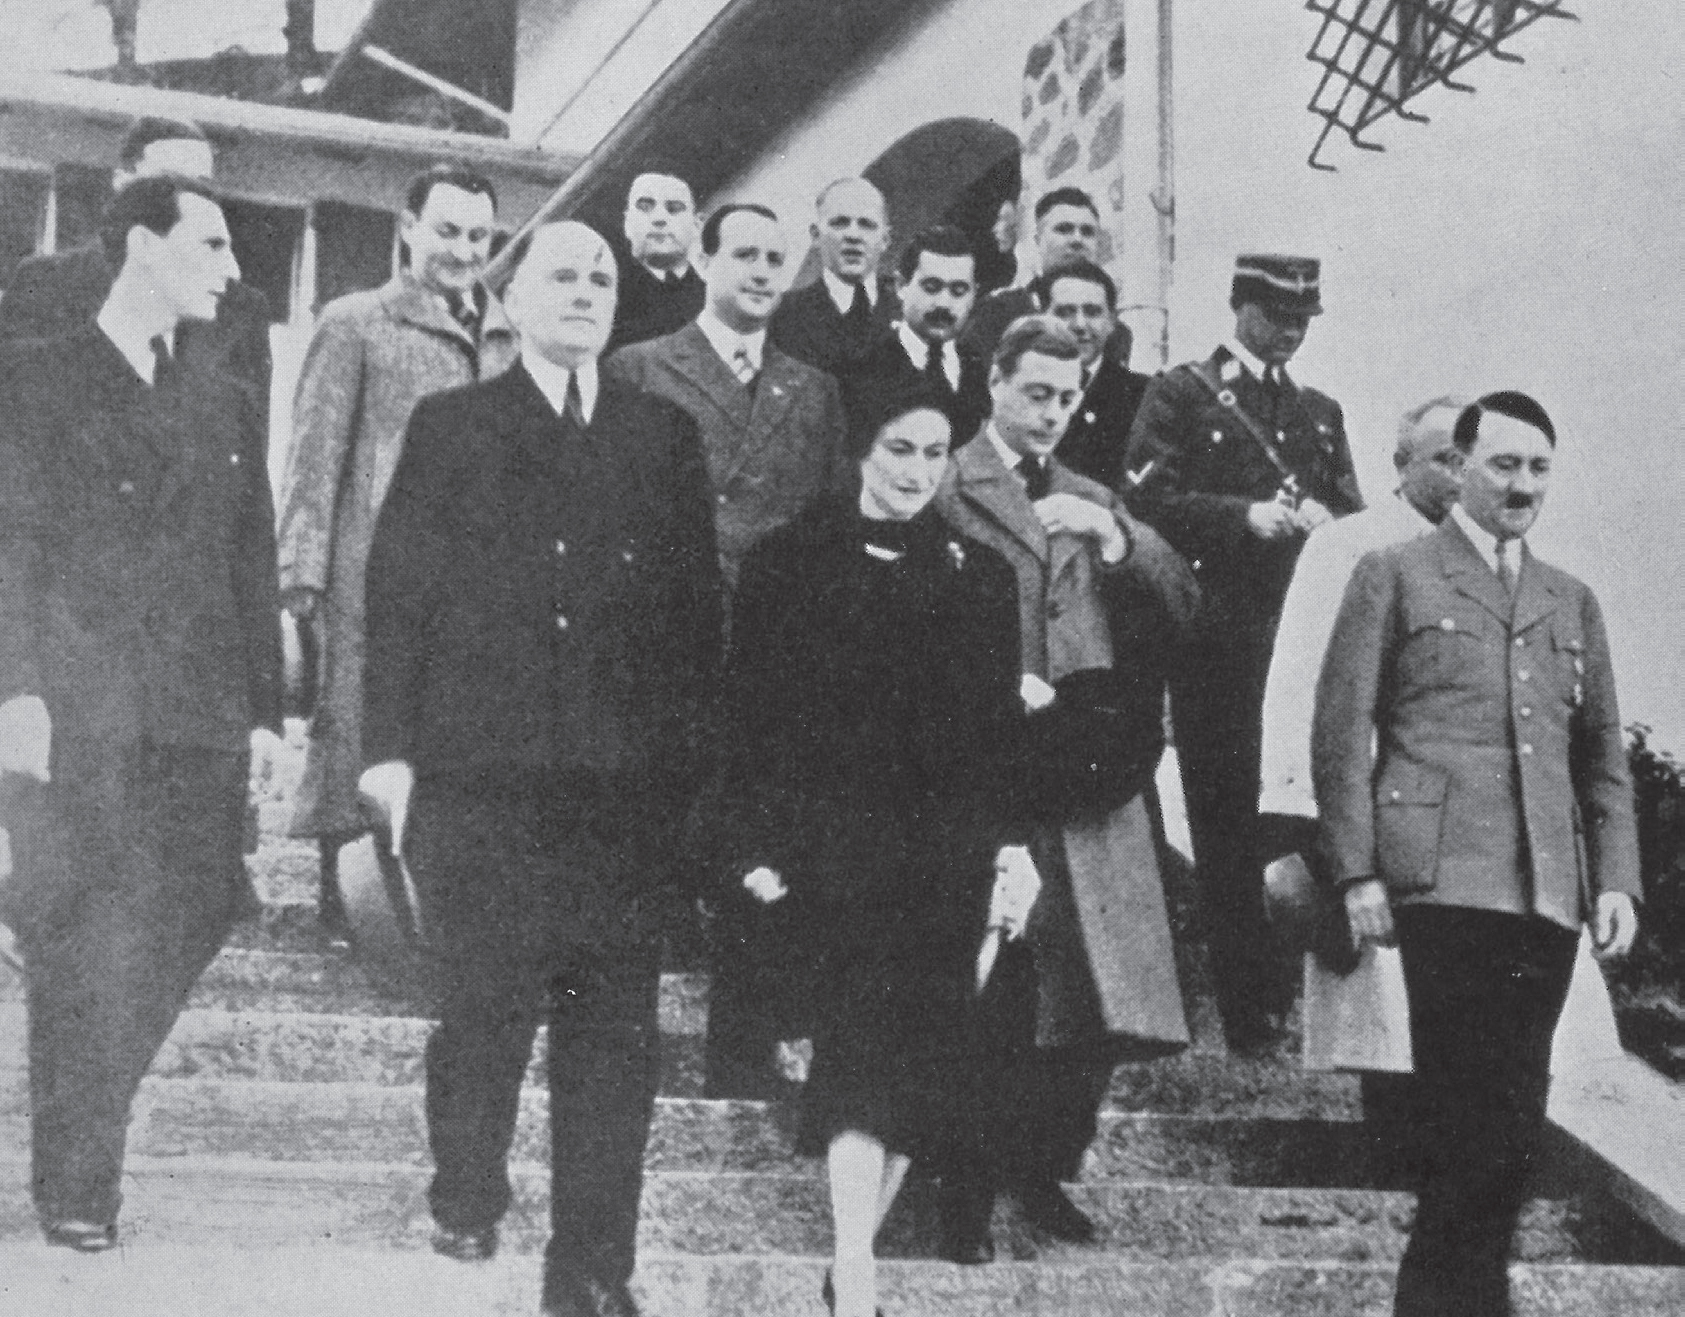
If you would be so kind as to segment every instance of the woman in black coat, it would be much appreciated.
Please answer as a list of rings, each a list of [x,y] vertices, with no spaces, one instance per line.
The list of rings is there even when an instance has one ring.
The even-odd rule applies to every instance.
[[[955,534],[929,505],[947,462],[951,429],[938,407],[919,395],[880,401],[863,434],[859,504],[822,502],[763,540],[748,556],[734,604],[733,654],[728,674],[731,758],[726,781],[735,875],[760,902],[788,901],[783,914],[797,928],[815,1048],[798,1149],[828,1158],[836,1239],[833,1302],[843,1317],[871,1317],[876,1307],[872,1241],[913,1155],[942,1160],[963,1120],[963,1037],[998,869],[1022,887],[1035,884],[1019,804],[1023,729],[1014,573],[995,552]]]

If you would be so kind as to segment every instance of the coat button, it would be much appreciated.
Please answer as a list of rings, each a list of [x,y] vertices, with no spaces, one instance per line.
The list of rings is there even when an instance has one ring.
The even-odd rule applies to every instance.
[[[560,631],[566,631],[569,627],[569,621],[567,617],[559,614],[556,618],[556,628]]]
[[[554,544],[554,552],[559,557],[564,556],[566,552],[566,546],[563,540],[557,539]]]
[[[723,506],[727,503],[727,496],[724,492],[717,495],[717,503]]]
[[[230,454],[230,464],[236,466],[240,465],[240,457],[238,453]]]
[[[1514,640],[1513,644],[1517,649],[1525,648],[1526,644],[1525,637],[1517,636]]]
[[[1455,621],[1451,618],[1447,617],[1442,619],[1439,625],[1442,630],[1447,631],[1455,631]]]
[[[1524,705],[1519,708],[1520,717],[1529,717],[1532,711],[1530,706]]]
[[[1397,802],[1401,797],[1400,790],[1395,789],[1390,792],[1390,799]]]
[[[1523,743],[1520,747],[1520,754],[1532,756],[1533,750],[1531,743]]]
[[[630,549],[622,551],[621,556],[624,563],[631,563],[634,559],[634,554]]]
[[[1525,682],[1531,679],[1529,670],[1524,669],[1520,669],[1517,673],[1518,680]]]

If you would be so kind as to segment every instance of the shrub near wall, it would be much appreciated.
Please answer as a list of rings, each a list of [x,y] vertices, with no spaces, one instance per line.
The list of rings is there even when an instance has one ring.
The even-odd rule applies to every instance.
[[[1629,762],[1633,776],[1645,899],[1640,911],[1640,934],[1631,956],[1613,967],[1609,977],[1623,1044],[1675,1079],[1685,1079],[1685,770],[1671,755],[1648,745],[1648,726],[1629,726]]]

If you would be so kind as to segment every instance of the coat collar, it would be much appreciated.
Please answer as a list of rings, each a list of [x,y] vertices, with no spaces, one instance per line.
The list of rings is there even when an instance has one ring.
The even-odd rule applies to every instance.
[[[762,366],[751,396],[716,351],[697,323],[693,322],[669,337],[669,361],[673,369],[701,392],[743,436],[729,464],[718,476],[723,484],[778,438],[781,424],[801,387],[804,368],[768,341],[764,348]]]
[[[987,436],[986,424],[974,440],[964,445],[952,459],[957,494],[1020,541],[1039,559],[1045,562],[1049,559],[1048,538],[1015,474],[1007,468]]]
[[[398,321],[452,338],[472,350],[479,351],[494,338],[514,340],[517,332],[498,298],[488,292],[486,308],[481,331],[481,344],[476,344],[465,329],[446,310],[439,297],[404,274],[399,274],[380,289],[379,297],[389,316]]]
[[[1478,603],[1513,632],[1524,632],[1555,611],[1559,597],[1553,575],[1524,544],[1515,597],[1508,596],[1490,566],[1454,518],[1447,517],[1433,534],[1438,548],[1442,571],[1457,591]]]

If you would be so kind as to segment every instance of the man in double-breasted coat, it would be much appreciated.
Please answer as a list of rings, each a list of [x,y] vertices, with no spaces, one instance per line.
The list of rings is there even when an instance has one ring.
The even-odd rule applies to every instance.
[[[1199,882],[1206,946],[1228,1045],[1243,1052],[1265,1052],[1275,1045],[1297,981],[1276,949],[1265,915],[1258,810],[1263,697],[1279,613],[1305,536],[1320,523],[1362,509],[1339,405],[1332,399],[1289,378],[1285,370],[1320,308],[1320,262],[1295,256],[1239,256],[1230,296],[1237,321],[1233,340],[1204,361],[1181,364],[1150,383],[1135,417],[1117,493],[1192,563],[1201,588],[1201,608],[1171,679],[1172,720]]]
[[[320,675],[303,780],[290,827],[293,835],[321,839],[324,915],[330,925],[336,917],[338,891],[331,877],[338,846],[365,826],[355,793],[361,767],[360,726],[366,558],[378,515],[400,456],[404,431],[415,404],[425,395],[501,374],[516,357],[516,335],[500,304],[476,282],[486,262],[495,216],[495,192],[484,177],[458,166],[439,166],[419,176],[410,186],[400,227],[408,254],[407,267],[382,288],[347,295],[325,307],[307,353],[295,395],[293,445],[283,489],[280,525],[280,580],[284,605],[317,636]]]
[[[1177,631],[1190,615],[1198,594],[1186,565],[1154,532],[1132,519],[1112,493],[1050,458],[1081,395],[1080,347],[1067,329],[1047,317],[1026,317],[1009,327],[996,350],[990,378],[993,416],[977,438],[954,455],[937,496],[937,507],[958,530],[1002,553],[1018,574],[1023,671],[1052,684],[1076,670],[1140,666],[1159,670]],[[1045,884],[1027,930],[1037,966],[1036,1040],[1041,1079],[1021,1121],[1026,1149],[1015,1153],[1017,1189],[1031,1219],[1064,1238],[1091,1238],[1092,1226],[1059,1189],[1058,1180],[1074,1178],[1122,1041],[1146,1052],[1173,1050],[1189,1042],[1149,813],[1139,796],[1101,817],[1079,818],[1042,830],[1033,851]],[[1162,700],[1162,677],[1150,698]]]
[[[781,352],[768,339],[768,324],[780,298],[787,245],[774,212],[758,205],[727,205],[715,210],[702,229],[700,247],[708,300],[697,321],[671,335],[622,348],[609,360],[609,374],[678,404],[696,420],[708,465],[721,570],[728,601],[744,556],[764,534],[790,521],[819,494],[853,494],[858,477],[847,457],[846,430],[838,385],[832,377]],[[722,908],[708,1024],[707,1091],[713,1097],[766,1097],[779,1090],[772,1060],[782,1017],[776,998],[788,988],[770,966],[781,958],[768,946],[767,916],[744,892],[739,903]]]
[[[1320,826],[1321,875],[1339,890],[1357,939],[1397,942],[1403,959],[1415,1066],[1411,1097],[1420,1157],[1416,1222],[1398,1274],[1397,1317],[1507,1317],[1507,1253],[1543,1129],[1553,1034],[1566,997],[1582,923],[1590,922],[1599,956],[1622,955],[1635,937],[1639,871],[1632,791],[1604,623],[1594,594],[1575,578],[1536,559],[1524,543],[1548,487],[1556,436],[1546,410],[1525,394],[1488,394],[1459,414],[1452,438],[1465,459],[1461,500],[1433,533],[1364,556],[1345,591],[1317,688],[1311,762]]]
[[[262,773],[280,725],[280,644],[272,506],[264,456],[266,424],[243,382],[169,353],[177,322],[213,320],[219,297],[238,273],[220,207],[206,184],[163,176],[134,181],[111,202],[103,229],[115,277],[97,317],[65,337],[19,348],[0,371],[0,802],[15,864],[0,917],[15,930],[26,961],[34,1202],[49,1242],[87,1252],[115,1244],[126,1127],[132,1098],[194,983],[252,899],[241,861],[249,766]]]
[[[515,265],[507,296],[523,335],[521,364],[501,377],[429,399],[417,408],[370,555],[363,788],[380,802],[410,860],[439,968],[440,1021],[427,1046],[427,1125],[437,1170],[430,1191],[437,1251],[464,1261],[489,1256],[512,1195],[506,1166],[535,1029],[548,1022],[552,1223],[542,1300],[545,1317],[636,1317],[626,1285],[632,1273],[644,1150],[659,1074],[660,890],[674,879],[674,845],[712,751],[705,731],[721,649],[721,603],[705,471],[694,422],[678,408],[597,370],[615,310],[616,266],[605,240],[583,224],[543,224]]]

